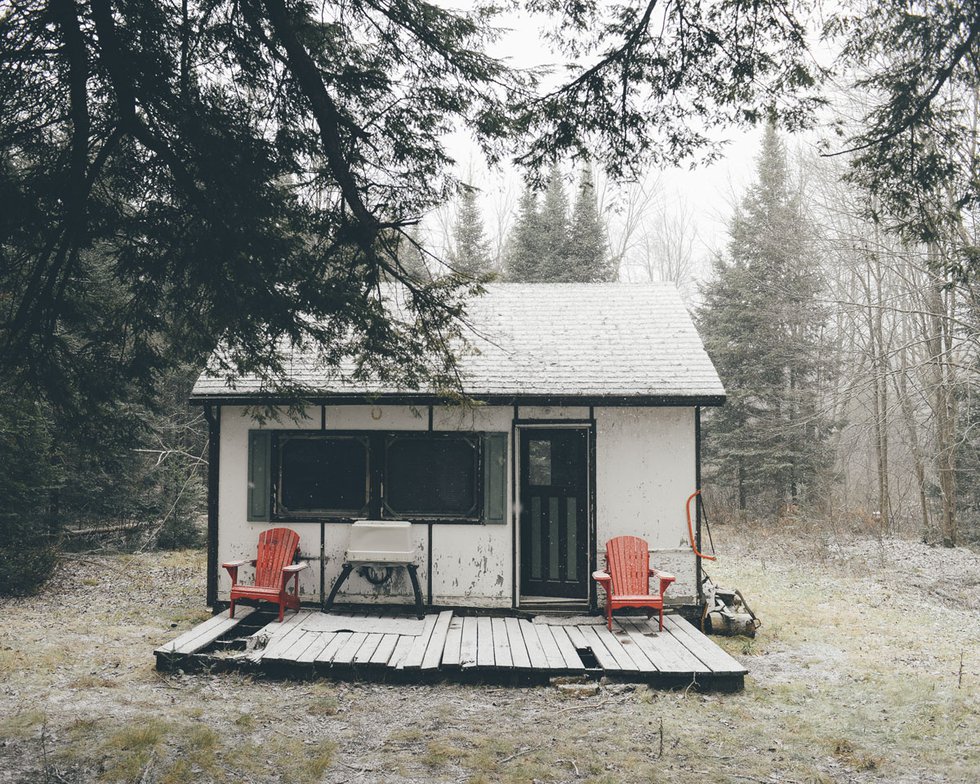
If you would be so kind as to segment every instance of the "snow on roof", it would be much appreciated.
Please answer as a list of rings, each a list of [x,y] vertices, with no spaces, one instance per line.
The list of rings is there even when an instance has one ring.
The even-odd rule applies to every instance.
[[[617,398],[620,402],[721,404],[725,391],[675,286],[661,283],[635,284],[501,283],[488,285],[486,293],[468,304],[468,318],[474,329],[467,337],[472,348],[459,359],[464,393],[478,399],[535,399],[571,402],[575,399]],[[433,396],[430,391],[392,389],[331,377],[316,366],[315,357],[294,350],[290,363],[290,382],[317,396]],[[204,372],[193,387],[192,400],[258,397],[269,394],[255,377],[243,376],[230,389],[224,379]]]

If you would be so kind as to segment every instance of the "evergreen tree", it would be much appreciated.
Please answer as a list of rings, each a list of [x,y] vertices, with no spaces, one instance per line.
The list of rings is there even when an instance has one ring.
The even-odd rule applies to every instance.
[[[456,218],[453,227],[452,247],[449,260],[454,271],[469,278],[479,278],[491,273],[491,262],[488,242],[485,236],[483,223],[477,198],[477,188],[463,184],[461,191]]]
[[[598,211],[598,203],[590,166],[586,161],[582,167],[578,191],[571,219],[570,238],[564,279],[569,281],[592,282],[612,281],[616,278],[616,272],[608,256],[605,227]]]
[[[544,273],[542,262],[544,247],[542,221],[538,208],[538,194],[530,184],[525,184],[518,207],[518,214],[508,241],[505,259],[506,276],[509,281],[522,282],[539,282],[547,279]]]
[[[570,246],[569,201],[565,190],[562,173],[558,163],[553,163],[550,170],[541,210],[541,239],[542,247],[541,270],[542,279],[553,282],[569,280],[569,254]]]
[[[819,412],[820,390],[828,369],[821,355],[820,335],[825,315],[817,300],[822,282],[809,255],[808,228],[799,196],[792,190],[783,145],[771,126],[765,132],[757,171],[758,181],[747,193],[730,229],[729,259],[716,259],[713,278],[702,290],[704,301],[698,320],[704,342],[728,392],[728,402],[719,410],[711,412],[706,422],[706,457],[719,482],[736,490],[739,510],[781,507],[808,501],[820,469],[827,464],[829,424]]]

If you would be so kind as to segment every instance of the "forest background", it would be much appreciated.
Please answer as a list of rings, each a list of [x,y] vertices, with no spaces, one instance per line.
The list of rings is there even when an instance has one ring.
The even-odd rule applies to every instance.
[[[203,416],[184,402],[204,359],[221,339],[233,364],[278,378],[280,341],[316,341],[329,364],[348,352],[368,359],[364,368],[418,386],[452,379],[451,343],[467,298],[493,279],[578,282],[665,280],[683,291],[730,396],[728,404],[705,419],[706,479],[712,515],[896,532],[951,546],[980,539],[976,293],[980,16],[972,4],[855,4],[834,15],[808,19],[791,3],[764,3],[746,17],[741,3],[531,4],[550,46],[569,64],[568,76],[522,72],[487,54],[494,37],[490,8],[455,11],[422,3],[182,2],[171,6],[56,0],[0,6],[1,261],[0,492],[4,541],[30,544],[0,550],[0,592],[31,591],[64,545],[124,533],[148,547],[199,544],[206,450]],[[736,198],[725,242],[703,250],[692,213],[657,189],[659,168],[721,156],[725,129],[741,124],[765,126],[752,183]],[[522,176],[477,177],[454,161],[443,140],[463,125],[491,167],[511,159]],[[378,302],[381,282],[405,284],[415,320],[395,324]],[[816,39],[834,57],[830,67],[812,55]],[[785,133],[803,130],[810,144],[787,144]],[[303,313],[326,317],[319,331]]]

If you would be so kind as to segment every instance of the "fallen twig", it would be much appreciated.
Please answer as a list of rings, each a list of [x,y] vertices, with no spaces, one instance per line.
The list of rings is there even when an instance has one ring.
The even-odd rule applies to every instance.
[[[500,760],[499,764],[503,765],[519,757],[529,753],[543,749],[543,745],[532,747],[527,747],[507,757]]]
[[[747,775],[730,772],[725,772],[728,777],[755,782],[758,784],[772,784],[772,778],[763,779]],[[710,771],[700,770],[689,768],[690,772],[709,777],[714,777],[716,774]],[[779,780],[781,784],[802,784],[799,781],[780,777]]]
[[[555,710],[553,713],[558,714],[574,710],[579,710],[587,708],[595,709],[617,701],[608,698],[595,703],[587,702],[585,703],[574,705]]]

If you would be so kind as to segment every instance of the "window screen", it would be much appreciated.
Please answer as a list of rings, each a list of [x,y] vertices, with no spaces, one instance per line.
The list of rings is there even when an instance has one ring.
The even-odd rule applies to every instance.
[[[279,440],[279,496],[280,512],[285,514],[321,512],[325,511],[361,513],[367,505],[368,445],[366,440],[354,437],[284,436]]]
[[[386,444],[385,487],[385,507],[388,513],[397,516],[471,517],[477,514],[477,477],[478,457],[477,442],[467,437],[424,437],[390,436]]]

